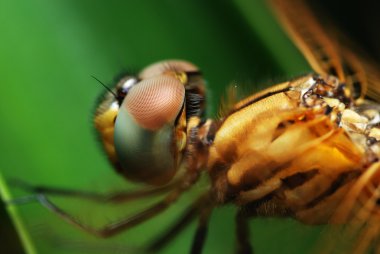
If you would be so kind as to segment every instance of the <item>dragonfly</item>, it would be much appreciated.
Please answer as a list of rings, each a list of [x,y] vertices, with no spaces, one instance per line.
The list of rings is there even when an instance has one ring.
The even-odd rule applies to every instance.
[[[218,119],[205,119],[205,82],[198,66],[183,60],[168,60],[152,64],[135,75],[127,75],[120,79],[114,88],[108,89],[97,109],[94,120],[103,148],[116,172],[129,181],[142,183],[148,186],[140,190],[107,196],[40,186],[22,185],[32,193],[35,200],[70,223],[91,234],[106,238],[132,228],[164,212],[205,175],[209,178],[210,186],[189,204],[184,213],[161,235],[146,248],[146,252],[156,252],[164,246],[189,223],[198,218],[190,253],[201,253],[206,240],[209,220],[215,208],[228,204],[233,204],[239,207],[235,217],[236,253],[253,253],[248,224],[249,219],[260,217],[288,217],[310,225],[323,224],[344,226],[341,232],[349,245],[348,252],[363,253],[372,250],[379,251],[380,215],[380,160],[380,76],[374,64],[352,51],[343,36],[326,31],[307,5],[299,0],[288,1],[272,0],[270,3],[284,28],[308,61],[314,72],[275,85],[252,95],[234,104]],[[47,198],[49,194],[76,196],[100,201],[125,202],[163,194],[163,198],[151,206],[135,214],[97,228],[86,225]]]

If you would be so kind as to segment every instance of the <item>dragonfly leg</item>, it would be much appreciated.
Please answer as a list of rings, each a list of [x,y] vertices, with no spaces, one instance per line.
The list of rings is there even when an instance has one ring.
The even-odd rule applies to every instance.
[[[199,197],[188,207],[186,209],[182,215],[162,234],[156,239],[151,243],[148,246],[146,250],[150,253],[155,253],[159,251],[169,243],[173,239],[185,228],[194,220],[194,218],[200,214],[200,210],[208,203],[210,202],[210,196],[208,192]]]
[[[100,229],[96,229],[83,224],[78,220],[74,217],[58,207],[53,203],[43,194],[37,194],[37,199],[39,203],[49,210],[56,214],[66,221],[72,224],[89,233],[99,237],[106,238],[114,235],[131,228],[137,225],[154,217],[162,212],[167,208],[180,196],[181,192],[177,190],[171,193],[164,199],[160,201],[148,208],[134,215],[106,225]]]
[[[146,209],[141,211],[134,215],[127,217],[115,222],[107,224],[103,228],[97,229],[86,225],[81,222],[74,217],[57,206],[47,198],[45,194],[36,194],[36,198],[39,203],[46,208],[59,216],[66,221],[76,226],[82,230],[99,237],[106,238],[112,236],[121,232],[129,229],[154,217],[164,211],[181,196],[181,194],[193,185],[198,178],[198,173],[191,173],[185,177],[184,177],[180,184],[166,195],[164,198]]]
[[[244,209],[240,209],[237,213],[235,218],[236,228],[237,248],[236,253],[241,254],[252,254],[253,252],[252,246],[251,246],[250,242],[250,238],[248,221],[248,217],[245,210]]]
[[[16,198],[6,202],[9,204],[13,204],[17,205],[21,204],[28,203],[38,200],[37,196],[41,194],[59,196],[65,196],[86,199],[98,202],[119,203],[126,202],[142,198],[148,197],[166,192],[174,188],[174,187],[180,183],[177,182],[167,185],[161,187],[140,189],[141,190],[126,191],[122,191],[109,194],[104,194],[85,191],[68,189],[51,187],[41,186],[34,186],[29,184],[22,181],[17,180],[12,182],[12,184],[24,190],[33,194],[24,197]]]
[[[191,254],[201,254],[203,249],[207,234],[208,228],[208,224],[213,207],[213,205],[208,204],[204,206],[200,212],[199,217],[198,225],[194,236],[191,248]]]

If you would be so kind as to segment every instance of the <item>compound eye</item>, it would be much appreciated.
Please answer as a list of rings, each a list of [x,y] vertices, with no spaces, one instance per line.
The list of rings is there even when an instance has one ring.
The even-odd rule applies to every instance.
[[[167,74],[171,72],[179,73],[182,72],[196,72],[198,71],[198,67],[186,61],[178,60],[166,60],[168,61],[163,61],[150,65],[145,68],[140,72],[139,77],[142,79],[146,79],[162,75]]]
[[[173,123],[182,109],[185,98],[185,89],[178,79],[168,76],[159,76],[152,78],[143,80],[129,90],[128,94],[125,99],[123,105],[136,122],[143,128],[154,131],[159,129],[168,123]]]

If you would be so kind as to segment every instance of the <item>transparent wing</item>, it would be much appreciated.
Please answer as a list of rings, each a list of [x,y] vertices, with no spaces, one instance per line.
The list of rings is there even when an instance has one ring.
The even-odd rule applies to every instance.
[[[380,253],[380,187],[379,182],[380,178],[380,163],[378,162],[370,166],[353,185],[341,204],[334,214],[330,221],[332,225],[343,225],[336,227],[332,226],[330,232],[327,233],[323,239],[323,244],[317,248],[320,253]]]
[[[355,46],[349,40],[329,23],[328,28],[322,26],[318,19],[319,16],[313,14],[313,11],[301,0],[284,1],[278,0],[269,0],[281,23],[297,46],[304,55],[315,72],[319,74],[331,74],[337,76],[342,83],[346,83],[355,99],[363,98],[367,97],[376,101],[380,101],[380,69],[372,62],[354,51]],[[325,21],[327,17],[320,16]]]
[[[318,16],[301,0],[270,0],[272,6],[284,27],[294,42],[305,57],[315,72],[323,75],[327,74],[334,75],[349,87],[353,98],[357,99],[357,104],[365,98],[380,102],[380,68],[357,51],[352,43],[330,24],[327,28],[318,21]],[[321,243],[317,248],[317,253],[380,253],[380,163],[374,163],[365,170],[360,178],[355,182],[330,220],[331,226],[327,231]]]

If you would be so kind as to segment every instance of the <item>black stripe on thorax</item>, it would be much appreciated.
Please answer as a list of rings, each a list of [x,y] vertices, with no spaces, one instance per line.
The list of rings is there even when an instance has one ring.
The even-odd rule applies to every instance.
[[[286,88],[276,91],[272,91],[262,95],[263,96],[260,96],[247,102],[238,108],[234,109],[230,114],[232,114],[240,110],[257,102],[264,99],[279,93],[286,92],[290,90],[290,87],[286,87]]]
[[[292,190],[304,184],[310,180],[315,176],[318,174],[318,169],[313,169],[303,172],[299,172],[281,179],[283,187],[287,189]]]

